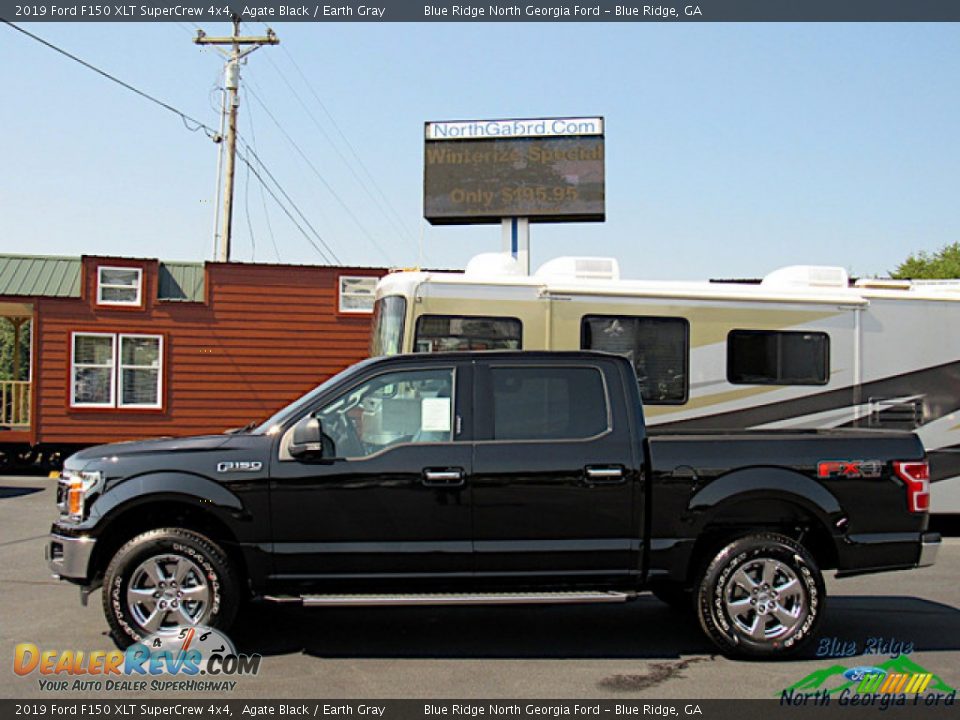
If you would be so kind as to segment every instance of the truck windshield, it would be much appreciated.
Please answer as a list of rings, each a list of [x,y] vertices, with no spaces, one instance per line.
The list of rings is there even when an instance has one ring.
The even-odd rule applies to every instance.
[[[375,304],[370,349],[370,356],[375,357],[400,354],[402,347],[403,335],[405,322],[406,300],[400,296],[387,296],[377,300]]]
[[[361,369],[370,363],[369,359],[348,368],[333,376],[304,395],[283,408],[265,421],[250,431],[251,434],[273,434],[282,428],[288,421],[301,415],[307,408],[316,403],[317,399],[331,387],[342,379],[348,374]]]

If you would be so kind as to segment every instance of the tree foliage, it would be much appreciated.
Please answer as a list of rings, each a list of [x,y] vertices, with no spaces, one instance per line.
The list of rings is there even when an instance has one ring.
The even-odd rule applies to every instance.
[[[891,277],[899,279],[945,279],[960,278],[960,242],[954,242],[933,253],[921,252],[916,254],[912,254],[891,273]]]
[[[21,340],[18,349],[20,356],[19,377],[13,377],[15,342],[15,334],[14,325],[6,318],[0,318],[0,380],[24,380],[28,378],[30,369],[29,353],[30,349],[30,322],[25,323],[21,328],[20,333]]]

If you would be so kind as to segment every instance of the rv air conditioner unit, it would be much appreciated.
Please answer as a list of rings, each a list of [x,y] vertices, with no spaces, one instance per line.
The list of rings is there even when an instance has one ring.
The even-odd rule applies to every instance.
[[[559,257],[546,262],[534,274],[539,278],[564,279],[597,280],[614,281],[621,279],[617,259],[605,257]]]
[[[763,278],[761,285],[766,287],[785,288],[809,288],[813,287],[826,288],[847,288],[849,284],[849,278],[845,269],[841,267],[824,266],[796,265],[781,268],[770,273]]]

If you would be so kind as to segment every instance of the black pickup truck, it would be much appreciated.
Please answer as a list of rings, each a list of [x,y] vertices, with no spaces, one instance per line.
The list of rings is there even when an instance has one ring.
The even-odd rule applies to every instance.
[[[485,352],[373,358],[346,370],[257,426],[217,436],[121,443],[87,449],[68,458],[58,488],[59,515],[45,553],[55,575],[82,586],[82,598],[102,584],[104,610],[115,640],[122,644],[189,624],[229,627],[241,602],[252,598],[313,606],[350,605],[624,602],[646,591],[696,614],[705,633],[726,653],[775,657],[794,651],[814,635],[825,610],[824,569],[847,575],[931,565],[941,538],[927,531],[928,473],[922,445],[914,434],[888,431],[749,432],[666,436],[647,434],[634,371],[622,357],[597,353]]]

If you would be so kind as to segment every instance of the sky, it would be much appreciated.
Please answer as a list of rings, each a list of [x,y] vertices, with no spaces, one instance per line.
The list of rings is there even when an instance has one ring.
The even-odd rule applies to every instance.
[[[952,24],[362,23],[276,23],[281,45],[256,51],[243,68],[239,131],[343,265],[460,268],[475,254],[500,250],[499,226],[432,227],[422,219],[423,122],[436,120],[602,115],[606,122],[606,222],[532,226],[532,267],[561,255],[616,256],[624,277],[685,280],[759,276],[789,264],[838,265],[858,276],[884,276],[909,254],[960,240],[960,35]],[[0,253],[67,255],[94,254],[200,261],[212,259],[218,147],[201,131],[191,132],[179,118],[7,27],[0,25]],[[188,23],[32,23],[23,27],[214,128],[219,126],[220,55],[191,43],[197,29]],[[240,162],[237,173],[232,260],[323,265],[324,260]],[[209,36],[230,34],[226,22],[203,25]],[[262,35],[265,26],[252,22],[243,31]]]

